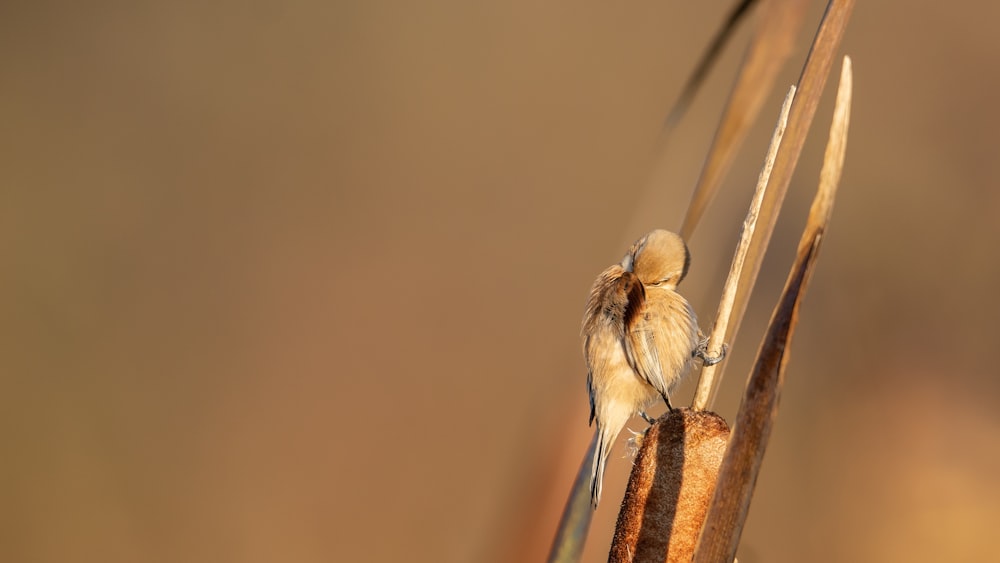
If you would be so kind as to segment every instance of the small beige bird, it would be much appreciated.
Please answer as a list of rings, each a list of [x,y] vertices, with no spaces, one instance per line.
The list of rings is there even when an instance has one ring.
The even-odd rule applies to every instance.
[[[592,470],[591,492],[594,508],[600,502],[605,465],[614,441],[629,419],[637,413],[652,423],[645,411],[661,396],[670,409],[669,393],[688,371],[695,356],[700,356],[708,363],[715,363],[722,358],[705,358],[695,315],[691,305],[675,290],[688,271],[690,256],[686,244],[679,235],[665,230],[654,230],[636,241],[620,263],[610,267],[600,274],[591,289],[582,328],[583,345],[588,371],[588,386],[591,406],[590,423],[597,421],[598,439]]]

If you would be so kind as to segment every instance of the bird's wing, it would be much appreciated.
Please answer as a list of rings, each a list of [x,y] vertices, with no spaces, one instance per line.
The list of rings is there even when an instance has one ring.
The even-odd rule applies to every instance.
[[[687,368],[691,353],[694,349],[697,330],[690,307],[685,300],[673,291],[664,289],[655,289],[648,292],[640,310],[634,314],[626,325],[625,340],[626,355],[636,372],[659,392],[665,396]]]
[[[590,294],[583,324],[584,353],[588,370],[587,383],[591,406],[590,423],[594,421],[596,391],[594,385],[594,374],[607,369],[614,360],[615,346],[620,346],[625,334],[625,326],[636,308],[641,304],[644,293],[642,285],[632,273],[624,271],[619,265],[613,265],[605,270],[595,281]]]

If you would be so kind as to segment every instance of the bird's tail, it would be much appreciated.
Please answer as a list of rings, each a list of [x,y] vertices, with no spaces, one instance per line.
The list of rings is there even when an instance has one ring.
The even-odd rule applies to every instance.
[[[599,503],[601,497],[603,480],[606,463],[614,443],[621,430],[624,426],[625,420],[620,421],[616,420],[606,422],[598,419],[598,438],[593,463],[591,487],[592,504],[595,509]]]

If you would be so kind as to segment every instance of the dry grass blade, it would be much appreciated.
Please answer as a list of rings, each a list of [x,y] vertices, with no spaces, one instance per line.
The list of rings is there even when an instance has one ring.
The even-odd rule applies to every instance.
[[[819,187],[799,246],[796,259],[759,351],[756,364],[747,384],[728,448],[720,470],[718,481],[694,558],[696,562],[732,561],[735,556],[756,480],[776,415],[786,367],[789,357],[788,351],[798,318],[798,307],[806,291],[832,210],[833,203],[843,164],[849,118],[852,85],[850,60],[845,57],[834,117]]]
[[[580,560],[593,514],[590,490],[591,471],[598,437],[596,430],[579,469],[561,518],[558,527],[547,561],[551,563],[574,563]]]
[[[755,33],[743,62],[704,165],[680,232],[682,237],[689,240],[704,211],[714,198],[748,131],[755,121],[764,102],[772,89],[776,76],[792,51],[795,39],[799,33],[807,4],[804,0],[766,0],[761,11]]]
[[[728,328],[739,282],[754,233],[761,206],[770,177],[774,162],[784,134],[791,105],[797,91],[793,85],[787,94],[780,113],[757,184],[743,227],[740,240],[724,287],[713,330],[708,342],[707,349],[711,355],[717,356],[722,353],[724,338]],[[702,370],[692,406],[696,410],[704,410],[710,397],[715,375],[721,364],[716,364],[706,367]]]
[[[718,31],[699,61],[670,112],[665,120],[663,128],[663,136],[667,136],[685,114],[695,94],[721,53],[724,46],[732,36],[737,26],[757,0],[741,0],[730,13],[726,21]]]
[[[738,284],[731,319],[722,341],[733,342],[737,334],[774,228],[779,211],[810,127],[837,50],[855,2],[851,0],[830,0],[798,83],[796,97],[792,105],[783,142],[777,154],[768,190],[764,197],[758,221],[758,230],[749,247],[746,264]],[[715,372],[713,384],[703,408],[710,408],[728,362],[722,362]]]
[[[830,136],[824,157],[824,164],[821,171],[819,192],[811,208],[807,224],[816,224],[821,233],[831,212],[834,198],[841,176],[846,153],[847,134],[849,127],[851,98],[853,87],[853,71],[851,57],[845,56],[844,58]],[[798,252],[802,252],[801,245]]]

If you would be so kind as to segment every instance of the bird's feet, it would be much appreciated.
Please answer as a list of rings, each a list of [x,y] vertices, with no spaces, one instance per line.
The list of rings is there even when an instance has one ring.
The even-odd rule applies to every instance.
[[[661,396],[663,399],[669,412],[673,412],[673,408],[670,401],[668,396],[666,392],[661,392]]]
[[[717,356],[712,356],[708,355],[707,346],[707,340],[699,344],[699,347],[695,350],[694,355],[702,360],[703,366],[712,366],[722,361],[726,356],[728,349],[727,345],[723,344],[721,351]]]

